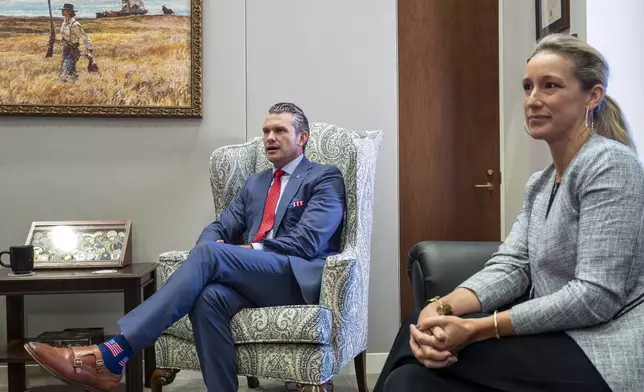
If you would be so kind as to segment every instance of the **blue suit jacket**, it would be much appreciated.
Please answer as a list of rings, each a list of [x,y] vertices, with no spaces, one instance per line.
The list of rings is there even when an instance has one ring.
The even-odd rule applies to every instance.
[[[264,251],[278,253],[288,257],[294,274],[300,286],[304,298],[307,303],[316,303],[319,297],[323,268],[326,257],[341,252],[341,239],[345,202],[345,191],[343,175],[336,166],[313,163],[304,157],[289,179],[276,211],[273,238],[260,241],[263,245]],[[273,176],[273,169],[267,169],[249,177],[239,193],[217,219],[203,230],[197,242],[222,240],[231,244],[251,243],[261,223],[265,202]]]

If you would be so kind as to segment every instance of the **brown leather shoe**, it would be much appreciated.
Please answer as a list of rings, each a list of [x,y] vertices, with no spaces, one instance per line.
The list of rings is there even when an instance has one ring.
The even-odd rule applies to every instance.
[[[63,382],[81,387],[92,392],[110,392],[116,389],[120,383],[122,375],[116,375],[112,373],[104,366],[101,352],[96,345],[83,347],[57,348],[45,344],[32,342],[24,345],[27,351],[36,361],[53,375]]]

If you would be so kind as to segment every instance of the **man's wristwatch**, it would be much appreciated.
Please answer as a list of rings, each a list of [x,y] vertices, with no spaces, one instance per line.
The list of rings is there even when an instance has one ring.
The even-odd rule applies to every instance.
[[[447,304],[444,304],[441,300],[439,296],[435,296],[425,302],[425,306],[426,306],[434,302],[438,302],[437,313],[440,315],[453,315],[453,311],[451,305]]]

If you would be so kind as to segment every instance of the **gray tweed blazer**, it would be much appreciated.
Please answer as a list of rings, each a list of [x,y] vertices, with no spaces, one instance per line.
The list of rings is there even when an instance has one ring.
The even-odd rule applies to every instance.
[[[614,392],[644,391],[644,277],[644,170],[635,152],[622,144],[594,134],[583,145],[566,170],[547,217],[546,213],[555,178],[554,165],[532,175],[527,183],[522,210],[508,237],[482,270],[461,285],[475,292],[483,306],[483,311],[488,312],[513,302],[529,289],[530,299],[510,309],[511,324],[519,336],[563,330],[576,341]]]

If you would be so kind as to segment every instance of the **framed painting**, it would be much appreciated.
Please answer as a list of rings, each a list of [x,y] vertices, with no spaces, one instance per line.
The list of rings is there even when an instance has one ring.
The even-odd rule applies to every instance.
[[[25,244],[34,246],[34,269],[96,268],[121,268],[131,264],[132,260],[131,255],[131,221],[61,221],[59,222],[33,222]]]
[[[45,116],[156,117],[202,117],[202,0],[14,0],[0,0],[0,115]]]
[[[538,40],[551,33],[561,32],[569,28],[570,28],[570,0],[535,0],[536,30],[536,36]]]

